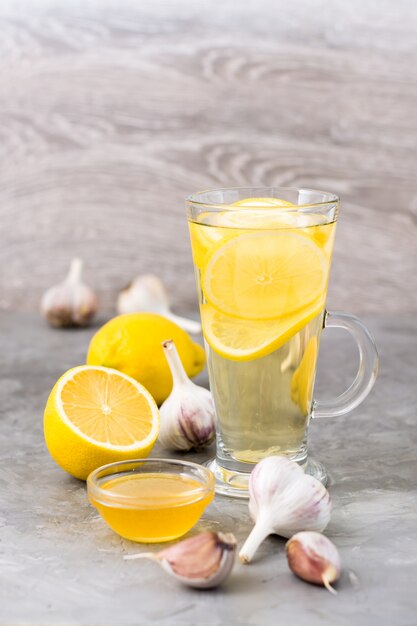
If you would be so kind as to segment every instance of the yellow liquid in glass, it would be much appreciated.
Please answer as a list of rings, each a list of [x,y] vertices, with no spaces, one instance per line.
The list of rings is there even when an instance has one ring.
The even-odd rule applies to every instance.
[[[218,419],[217,460],[222,467],[234,471],[247,471],[241,464],[253,464],[272,454],[283,454],[302,461],[306,454],[306,432],[311,409],[316,365],[335,231],[335,223],[324,223],[322,216],[294,216],[283,211],[259,212],[248,209],[238,215],[225,213],[220,215],[202,214],[198,220],[189,224],[211,389],[214,397]]]
[[[109,501],[103,495],[100,501],[90,495],[91,502],[98,510],[109,526],[117,533],[123,537],[134,541],[148,543],[161,542],[173,540],[183,535],[194,526],[201,516],[204,510],[214,497],[212,492],[207,493],[201,490],[201,483],[185,475],[164,473],[145,473],[141,474],[129,474],[111,479],[101,484],[100,488],[109,493]],[[130,502],[123,503],[123,496],[130,498]],[[198,488],[199,492],[195,493]]]

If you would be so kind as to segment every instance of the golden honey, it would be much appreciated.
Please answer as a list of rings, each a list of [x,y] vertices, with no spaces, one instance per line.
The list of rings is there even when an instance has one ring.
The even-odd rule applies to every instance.
[[[213,489],[205,489],[201,482],[183,473],[173,473],[149,472],[147,473],[126,473],[101,482],[99,495],[89,492],[90,501],[98,510],[103,518],[114,531],[123,537],[137,542],[152,543],[170,541],[183,535],[194,526],[213,497]]]

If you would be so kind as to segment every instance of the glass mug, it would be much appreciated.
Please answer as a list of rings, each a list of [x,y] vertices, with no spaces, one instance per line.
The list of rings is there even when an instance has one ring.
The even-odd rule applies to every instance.
[[[343,415],[358,406],[370,392],[377,374],[378,357],[374,341],[360,320],[350,314],[326,312],[325,303],[339,203],[335,194],[307,189],[277,188],[231,188],[205,191],[191,195],[187,200],[188,219],[210,383],[217,416],[216,458],[208,463],[216,477],[216,492],[237,497],[248,497],[248,479],[254,464],[269,455],[280,454],[295,460],[324,483],[329,479],[324,466],[307,457],[307,430],[311,418]],[[347,390],[334,400],[318,401],[312,399],[321,330],[329,327],[344,328],[352,334],[358,345],[360,357],[359,369],[354,381]]]

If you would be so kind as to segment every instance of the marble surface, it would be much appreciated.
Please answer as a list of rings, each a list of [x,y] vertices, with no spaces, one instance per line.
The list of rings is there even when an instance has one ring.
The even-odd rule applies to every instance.
[[[415,583],[417,575],[417,439],[416,422],[417,390],[416,379],[417,323],[414,316],[365,317],[376,338],[381,356],[381,371],[375,390],[360,409],[345,417],[311,424],[311,448],[315,456],[325,462],[332,475],[331,493],[335,510],[326,532],[340,550],[344,568],[336,596],[298,580],[289,572],[284,554],[284,540],[269,537],[251,566],[237,564],[230,580],[221,588],[210,592],[185,589],[163,574],[154,562],[123,561],[122,555],[138,551],[138,546],[114,535],[88,503],[84,484],[63,473],[47,454],[42,435],[42,412],[50,389],[59,374],[71,366],[82,363],[92,329],[74,332],[49,330],[35,314],[0,314],[0,348],[0,624],[114,626],[143,625],[196,626],[201,625],[266,626],[276,624],[347,626],[360,625],[412,626],[417,610]],[[323,339],[318,394],[338,390],[354,369],[355,351],[336,330]],[[217,496],[196,528],[234,531],[240,544],[251,527],[246,503]],[[192,457],[203,461],[207,454]]]

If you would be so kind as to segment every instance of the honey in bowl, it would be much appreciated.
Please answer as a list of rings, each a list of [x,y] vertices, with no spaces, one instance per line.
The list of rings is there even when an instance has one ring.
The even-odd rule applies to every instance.
[[[214,496],[214,478],[210,471],[196,464],[183,461],[149,459],[145,461],[130,461],[112,464],[100,468],[91,474],[87,482],[90,501],[98,510],[103,518],[112,529],[123,537],[137,542],[152,543],[174,540],[188,532],[196,523]]]

